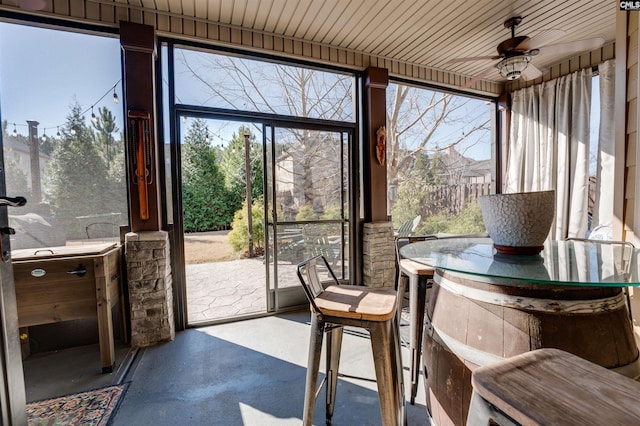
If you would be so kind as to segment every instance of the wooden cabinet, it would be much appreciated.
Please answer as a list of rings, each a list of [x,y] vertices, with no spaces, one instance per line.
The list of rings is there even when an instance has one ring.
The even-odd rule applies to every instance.
[[[111,373],[115,359],[112,316],[112,307],[121,302],[121,247],[114,243],[108,244],[84,245],[15,250],[12,254],[19,328],[77,319],[97,317],[102,371]]]

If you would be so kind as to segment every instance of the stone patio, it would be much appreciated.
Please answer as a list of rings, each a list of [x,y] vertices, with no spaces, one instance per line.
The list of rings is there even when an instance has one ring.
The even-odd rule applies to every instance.
[[[262,258],[252,258],[218,262],[186,265],[188,323],[191,324],[214,321],[246,315],[263,313],[267,312],[266,269]],[[300,285],[295,271],[297,266],[288,263],[278,265],[280,279],[279,288],[296,285]]]

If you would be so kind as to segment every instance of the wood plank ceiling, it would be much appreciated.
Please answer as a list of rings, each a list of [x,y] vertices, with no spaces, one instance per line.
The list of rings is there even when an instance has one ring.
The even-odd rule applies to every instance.
[[[454,58],[496,55],[496,47],[502,41],[511,37],[510,31],[502,25],[509,17],[520,16],[524,18],[515,34],[532,36],[546,29],[564,29],[565,35],[549,44],[554,44],[595,37],[603,37],[606,45],[614,43],[617,2],[606,0],[584,0],[573,2],[555,0],[525,1],[479,0],[471,2],[457,2],[437,0],[177,0],[88,0],[83,4],[117,5],[144,13],[215,23],[235,29],[248,29],[255,33],[279,35],[287,39],[313,43],[317,45],[340,48],[348,52],[358,53],[472,77],[491,67],[498,61],[447,62]],[[544,72],[549,66],[562,60],[568,55],[538,55],[531,62]],[[57,15],[56,7],[71,9],[80,0],[46,0],[48,11]],[[504,81],[493,68],[484,79],[497,82]],[[34,0],[17,0],[15,4],[26,3],[34,3]]]
[[[459,63],[446,63],[453,58],[495,55],[497,45],[503,40],[511,37],[510,31],[502,25],[511,16],[521,16],[525,18],[515,33],[532,36],[545,29],[560,29],[566,32],[565,36],[552,42],[553,44],[600,36],[609,44],[615,40],[615,19],[618,3],[606,0],[593,0],[570,2],[554,0],[526,1],[481,0],[472,2],[457,2],[437,0],[393,0],[383,1],[361,0],[161,0],[131,0],[127,3],[182,15],[203,18],[224,24],[321,44],[397,60],[408,63],[474,76],[496,61],[479,61]],[[562,55],[534,57],[533,63],[542,69],[562,59]],[[487,79],[500,81],[498,71],[488,74]]]

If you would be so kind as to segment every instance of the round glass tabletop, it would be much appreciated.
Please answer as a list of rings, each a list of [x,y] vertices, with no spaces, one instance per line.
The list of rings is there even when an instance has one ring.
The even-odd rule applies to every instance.
[[[512,279],[545,284],[587,286],[611,286],[615,287],[632,286],[640,286],[637,257],[639,250],[629,244],[603,241],[547,241],[542,252],[536,255],[523,255],[499,254],[494,248],[490,238],[453,238],[451,239],[430,240],[411,243],[400,248],[401,256],[437,269],[487,277]]]

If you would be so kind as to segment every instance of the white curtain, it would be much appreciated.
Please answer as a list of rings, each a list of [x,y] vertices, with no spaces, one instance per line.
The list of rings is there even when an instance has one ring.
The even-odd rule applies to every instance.
[[[600,123],[598,141],[598,149],[595,200],[591,230],[598,226],[604,226],[609,228],[613,226],[613,201],[614,192],[611,186],[614,181],[615,156],[614,152],[615,138],[614,126],[615,118],[614,114],[615,76],[615,60],[609,60],[599,65],[600,113]]]
[[[587,230],[588,186],[588,173],[591,87],[592,75],[591,69],[586,69],[551,81],[516,91],[512,95],[512,108],[510,134],[504,192],[526,192],[552,189],[556,189],[556,217],[550,233],[551,239],[563,239],[569,237],[584,237]]]

